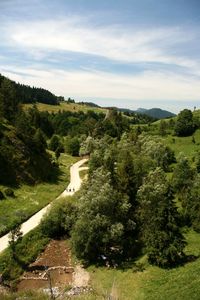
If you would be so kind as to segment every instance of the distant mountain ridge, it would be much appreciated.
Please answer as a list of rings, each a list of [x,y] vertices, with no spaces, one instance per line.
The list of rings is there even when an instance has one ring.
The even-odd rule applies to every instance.
[[[150,108],[152,109],[138,108],[137,110],[133,110],[125,108],[112,107],[108,107],[106,108],[111,108],[116,109],[124,113],[130,113],[128,114],[135,113],[142,114],[146,115],[155,119],[161,119],[168,118],[176,116],[177,115],[169,111],[160,109],[161,108]]]
[[[148,109],[140,108],[135,111],[137,112],[142,113],[152,117],[155,118],[160,119],[174,117],[177,115],[169,111],[160,109],[161,108],[154,108]]]
[[[15,82],[15,81],[11,80],[0,74],[0,90],[1,88],[1,84],[5,78],[6,79],[7,79],[13,87],[15,91],[16,95],[16,99],[18,102],[25,103],[35,103],[37,102],[47,104],[55,105],[59,105],[60,103],[61,102],[65,100],[64,97],[55,95],[46,89],[33,87]],[[109,107],[102,107],[99,105],[95,103],[91,102],[79,102],[76,104],[83,104],[92,108],[100,108],[115,109],[124,113],[127,113],[132,114],[130,113],[142,114],[146,115],[155,119],[160,119],[172,117],[176,116],[175,114],[166,110],[163,110],[159,108],[150,108],[152,109],[139,108],[136,110],[132,110],[127,108]],[[69,98],[68,101],[70,103],[75,103],[75,101]]]

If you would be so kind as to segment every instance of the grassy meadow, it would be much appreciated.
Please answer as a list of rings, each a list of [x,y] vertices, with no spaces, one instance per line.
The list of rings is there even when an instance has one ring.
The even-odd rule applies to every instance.
[[[188,158],[192,160],[193,158],[200,149],[200,129],[199,129],[193,134],[193,138],[192,136],[186,137],[179,137],[170,135],[166,136],[163,140],[175,153],[175,157],[176,156],[181,152],[183,152]]]
[[[37,103],[36,105],[39,111],[47,111],[50,113],[57,113],[60,111],[66,111],[77,112],[82,111],[84,112],[91,111],[91,110],[97,113],[106,113],[107,110],[102,108],[88,106],[86,105],[74,103],[61,102],[60,105],[52,105],[40,103]],[[24,104],[23,106],[25,110],[32,107],[34,105],[32,104]]]
[[[104,299],[123,300],[186,300],[190,299],[195,300],[199,300],[200,290],[200,246],[200,235],[193,231],[189,231],[185,234],[188,244],[185,251],[187,255],[194,255],[194,260],[183,265],[172,269],[162,269],[148,264],[146,255],[140,258],[134,263],[132,262],[127,262],[127,267],[117,269],[113,269],[104,267],[98,267],[92,266],[88,268],[91,279],[91,285],[93,289],[93,293],[76,297],[73,299],[90,300],[100,300]],[[143,271],[137,270],[136,266],[140,264],[144,267]],[[107,298],[111,296],[114,298]]]
[[[78,159],[72,156],[62,153],[59,159],[60,168],[61,172],[56,183],[40,183],[33,186],[27,185],[22,185],[18,188],[14,189],[15,197],[8,197],[0,202],[0,236],[7,232],[11,229],[17,224],[28,219],[32,215],[38,211],[49,203],[57,197],[65,188],[68,184],[70,179],[70,165]],[[0,186],[0,190],[2,191],[7,187],[3,186]]]

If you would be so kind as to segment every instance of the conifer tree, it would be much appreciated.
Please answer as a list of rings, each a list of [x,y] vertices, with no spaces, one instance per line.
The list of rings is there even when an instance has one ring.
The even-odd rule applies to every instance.
[[[0,90],[0,116],[5,118],[11,121],[13,120],[16,114],[19,110],[19,104],[17,100],[16,93],[13,83],[9,80],[5,78],[4,78],[1,83]]]
[[[191,184],[194,177],[195,172],[194,171],[191,167],[187,158],[183,153],[180,153],[178,158],[177,159],[177,163],[174,170],[172,178],[172,184],[176,191],[180,192],[184,192],[190,185]]]
[[[179,227],[179,216],[174,201],[172,191],[166,179],[165,173],[160,167],[155,170],[150,172],[146,178],[143,185],[140,188],[137,195],[140,203],[139,206],[139,216],[141,224],[141,234],[148,253],[148,258],[151,263],[164,267],[173,266],[181,262],[181,261],[184,256],[183,250],[186,243]]]

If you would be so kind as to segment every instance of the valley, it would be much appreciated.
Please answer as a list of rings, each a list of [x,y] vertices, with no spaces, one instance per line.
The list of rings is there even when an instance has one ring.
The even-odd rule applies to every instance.
[[[199,292],[199,281],[200,253],[199,249],[200,237],[199,209],[200,205],[200,147],[200,113],[198,109],[193,112],[187,109],[182,110],[177,116],[166,119],[157,120],[139,113],[121,112],[114,108],[103,109],[87,104],[79,104],[70,99],[65,102],[51,93],[50,100],[57,102],[52,104],[46,102],[47,91],[34,89],[33,93],[38,94],[46,103],[31,103],[27,104],[19,102],[18,110],[7,111],[5,106],[0,106],[1,125],[0,130],[0,166],[2,171],[0,175],[0,189],[1,193],[0,208],[0,272],[2,283],[1,299],[47,299],[55,297],[65,300],[69,298],[91,300],[110,299],[114,300],[167,299],[198,299]],[[15,90],[15,85],[7,79],[2,79],[0,91],[5,97],[5,91]],[[32,91],[30,87],[18,86],[18,96],[23,92]],[[10,105],[16,106],[16,99],[10,95]]]

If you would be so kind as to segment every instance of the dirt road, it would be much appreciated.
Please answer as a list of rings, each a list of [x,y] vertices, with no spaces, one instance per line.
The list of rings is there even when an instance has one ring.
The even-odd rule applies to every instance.
[[[80,189],[81,184],[81,179],[79,175],[79,167],[84,164],[87,160],[88,159],[82,159],[76,163],[71,166],[70,171],[70,182],[67,188],[66,189],[57,199],[65,196],[75,194],[73,193]],[[51,205],[51,203],[50,203],[31,217],[25,222],[21,224],[21,230],[23,234],[24,235],[39,225],[40,221]],[[9,233],[0,238],[0,253],[8,247],[9,237]]]

